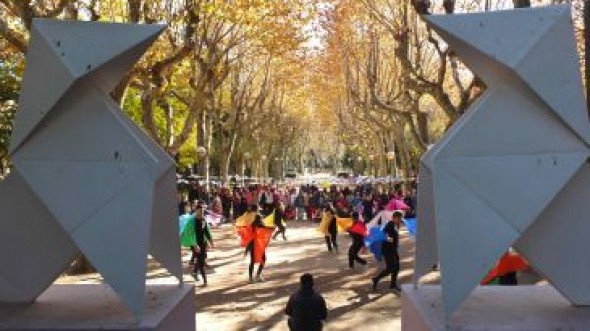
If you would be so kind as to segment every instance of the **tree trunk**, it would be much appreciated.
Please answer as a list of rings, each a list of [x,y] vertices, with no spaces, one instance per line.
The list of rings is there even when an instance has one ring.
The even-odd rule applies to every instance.
[[[174,125],[173,127],[174,121],[174,110],[172,106],[168,103],[165,104],[165,108],[164,110],[166,114],[165,123],[166,121],[166,142],[165,140],[166,147],[170,147],[173,146],[174,142]]]
[[[206,152],[198,161],[200,171],[198,175],[203,177],[203,178],[207,183],[208,188],[209,172],[209,156],[211,152],[208,147],[207,140],[207,110],[204,108],[202,108],[199,113],[197,119],[197,138],[196,147],[201,147],[205,148]]]
[[[418,130],[421,138],[423,142],[427,145],[431,142],[430,141],[428,126],[428,117],[427,113],[423,112],[418,112],[416,116],[417,118]]]
[[[234,132],[230,138],[230,140],[226,146],[223,150],[223,155],[221,155],[221,167],[220,165],[221,176],[224,182],[229,182],[229,168],[231,161],[232,156],[235,149],[236,142],[237,138],[237,134]]]

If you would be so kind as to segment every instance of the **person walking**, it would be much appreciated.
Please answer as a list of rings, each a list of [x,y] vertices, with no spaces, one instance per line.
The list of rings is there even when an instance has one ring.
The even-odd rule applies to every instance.
[[[324,236],[329,253],[333,251],[333,249],[338,253],[337,232],[337,225],[335,212],[331,205],[329,204],[325,206],[324,211],[320,225],[319,229],[324,235]]]
[[[290,331],[321,331],[323,327],[323,322],[327,317],[327,308],[324,298],[313,289],[314,284],[313,277],[310,273],[305,273],[300,278],[300,289],[289,297],[285,310],[285,314],[289,316],[288,323]]]
[[[376,277],[372,278],[373,290],[377,291],[377,285],[381,279],[389,275],[391,275],[390,289],[401,291],[397,284],[397,278],[400,268],[398,251],[399,235],[397,229],[402,220],[403,212],[394,210],[392,218],[384,225],[383,229],[386,239],[382,244],[382,250],[383,258],[385,261],[386,266],[384,270],[379,273]]]
[[[363,222],[359,220],[359,214],[355,210],[352,214],[353,222],[352,226],[348,230],[348,231],[352,239],[352,243],[350,247],[348,252],[349,262],[349,268],[354,270],[354,262],[360,263],[362,265],[366,265],[367,261],[359,256],[359,252],[360,252],[364,245],[364,234],[359,230],[363,228],[366,230]]]
[[[198,275],[200,272],[203,282],[203,286],[207,286],[207,279],[205,271],[207,255],[207,247],[209,246],[214,247],[213,241],[208,223],[206,221],[202,204],[197,204],[195,212],[195,235],[196,245],[193,246],[193,252],[195,259],[192,274],[198,282]]]
[[[285,208],[284,204],[280,201],[274,211],[274,223],[277,229],[273,236],[273,240],[277,238],[279,234],[282,234],[282,236],[285,242],[287,240],[286,235],[285,216]]]
[[[256,213],[253,221],[251,225],[250,224],[253,235],[246,247],[245,254],[250,254],[249,273],[249,282],[252,283],[255,281],[259,282],[263,282],[262,272],[265,266],[266,260],[266,253],[265,251],[271,236],[275,228],[267,228],[262,221],[262,217],[259,213],[259,209],[258,205],[252,205],[250,208],[250,212]],[[255,264],[259,264],[257,272],[256,278],[253,278],[253,273]]]

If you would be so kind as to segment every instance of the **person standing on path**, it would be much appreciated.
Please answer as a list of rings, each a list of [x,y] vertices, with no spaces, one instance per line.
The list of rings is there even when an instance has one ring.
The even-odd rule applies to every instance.
[[[295,293],[290,296],[285,309],[285,314],[289,316],[288,323],[290,331],[321,331],[323,327],[323,322],[327,317],[327,309],[325,301],[323,297],[313,289],[314,284],[312,274],[306,273],[300,277],[300,289]]]
[[[391,219],[387,222],[382,231],[383,231],[387,240],[382,243],[382,253],[387,267],[372,279],[373,290],[376,291],[378,282],[383,278],[389,275],[391,275],[390,289],[401,291],[397,284],[397,277],[400,269],[398,249],[399,239],[399,235],[397,229],[402,220],[403,214],[401,211],[395,211]]]

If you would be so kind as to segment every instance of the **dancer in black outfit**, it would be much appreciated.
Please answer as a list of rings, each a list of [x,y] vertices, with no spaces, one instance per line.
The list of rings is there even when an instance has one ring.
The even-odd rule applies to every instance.
[[[329,204],[325,209],[324,214],[325,212],[325,217],[330,217],[330,222],[328,226],[328,232],[325,236],[325,239],[327,246],[329,252],[332,252],[333,248],[338,253],[337,232],[337,224],[334,210]]]
[[[193,255],[195,256],[195,260],[192,273],[196,280],[198,280],[198,274],[201,274],[203,281],[203,286],[207,286],[207,279],[205,269],[207,254],[207,246],[209,245],[213,248],[213,242],[209,227],[204,216],[203,207],[200,203],[196,208],[195,213],[195,237],[197,245],[193,246]]]
[[[354,262],[356,261],[362,265],[366,265],[367,261],[358,255],[364,244],[363,237],[361,234],[356,233],[349,231],[349,233],[352,239],[352,243],[350,247],[348,252],[349,260],[349,268],[354,270]],[[359,219],[359,215],[356,211],[352,213],[353,222],[357,222],[361,222]]]
[[[286,228],[283,222],[285,218],[285,208],[283,203],[282,202],[278,204],[278,205],[274,211],[274,222],[277,229],[273,236],[273,239],[276,239],[279,234],[282,234],[282,236],[285,241],[287,240],[285,232],[286,232]]]
[[[396,210],[393,214],[392,219],[388,221],[383,230],[386,236],[387,240],[382,243],[382,253],[387,267],[376,276],[377,277],[372,278],[373,290],[377,290],[377,285],[380,280],[386,276],[391,275],[390,289],[401,291],[397,284],[397,278],[400,268],[398,250],[399,237],[397,228],[401,222],[404,213]]]

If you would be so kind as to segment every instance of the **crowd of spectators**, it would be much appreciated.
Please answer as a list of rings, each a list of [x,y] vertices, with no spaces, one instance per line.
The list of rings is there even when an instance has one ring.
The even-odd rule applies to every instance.
[[[363,219],[367,220],[384,208],[394,198],[401,200],[411,208],[406,211],[406,217],[414,217],[416,202],[416,189],[417,185],[414,181],[406,183],[375,183],[359,185],[339,185],[321,186],[314,183],[298,185],[283,183],[257,184],[241,185],[236,184],[228,186],[212,186],[208,188],[202,182],[192,181],[178,184],[179,196],[179,214],[184,214],[187,203],[191,205],[197,202],[204,204],[208,210],[223,217],[223,222],[231,222],[244,213],[251,204],[261,205],[263,214],[268,214],[281,203],[285,206],[285,219],[290,220],[304,220],[319,221],[321,217],[321,210],[329,204],[333,206],[339,217],[354,211],[361,211]]]

